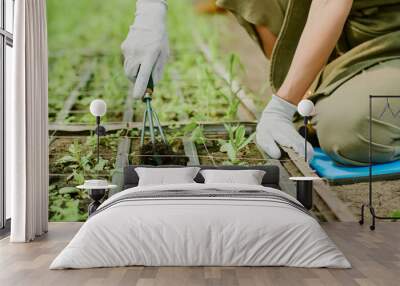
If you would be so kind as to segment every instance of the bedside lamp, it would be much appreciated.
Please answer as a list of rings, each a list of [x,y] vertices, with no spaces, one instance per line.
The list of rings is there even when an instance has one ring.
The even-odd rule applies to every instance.
[[[321,179],[316,176],[314,177],[292,177],[288,179],[296,182],[297,186],[296,191],[297,189],[296,196],[297,200],[301,202],[308,210],[312,209],[313,205],[313,181]],[[315,108],[313,102],[309,100],[305,99],[298,104],[298,113],[304,117],[304,125],[305,151],[304,149],[305,160],[306,164],[308,162],[307,153],[307,148],[308,136],[307,127],[309,119],[314,112]]]
[[[100,136],[104,136],[106,134],[106,130],[105,127],[100,125],[101,121],[101,117],[105,115],[107,110],[107,107],[106,102],[100,99],[96,99],[91,102],[90,107],[90,111],[92,115],[96,117],[96,122],[97,128],[96,126],[95,132],[97,136],[97,163],[99,163],[99,156],[100,158],[99,151],[99,144]]]
[[[306,163],[308,161],[307,154],[307,148],[308,136],[307,127],[310,116],[314,113],[315,109],[314,103],[310,100],[306,99],[303,99],[298,105],[298,113],[302,116],[304,117],[304,132],[305,142],[305,159]]]
[[[118,186],[108,184],[107,180],[99,179],[92,179],[90,180],[85,180],[84,184],[76,187],[78,188],[86,190],[88,194],[92,201],[89,205],[88,210],[89,216],[96,212],[97,209],[100,205],[102,200],[107,197],[107,190]],[[104,136],[106,133],[105,127],[100,125],[101,121],[101,117],[105,115],[107,110],[106,102],[100,99],[96,99],[91,102],[90,107],[90,111],[92,115],[96,117],[96,127],[95,132],[97,136],[97,164],[100,160],[99,145],[100,136]]]

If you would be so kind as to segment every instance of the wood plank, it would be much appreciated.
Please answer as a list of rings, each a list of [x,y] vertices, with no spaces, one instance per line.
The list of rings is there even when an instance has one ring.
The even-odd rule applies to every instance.
[[[95,124],[77,123],[60,124],[56,123],[49,123],[49,132],[59,131],[66,132],[74,132],[93,131],[96,126]],[[224,124],[229,124],[233,125],[237,124],[241,124],[249,128],[255,129],[256,125],[256,121],[245,121],[231,120],[229,121],[216,122],[206,121],[199,121],[198,124],[203,126],[208,130],[212,132],[214,128],[217,131],[224,130]],[[140,129],[142,126],[142,121],[136,122],[130,121],[132,122],[106,122],[101,125],[105,126],[108,131],[113,131],[121,129]],[[173,125],[179,127],[187,125],[193,122],[189,120],[184,120],[177,122],[164,122],[161,124],[164,128],[168,128],[169,125]]]
[[[122,191],[124,179],[124,172],[123,174],[124,169],[129,163],[129,155],[131,143],[131,139],[129,137],[125,137],[120,139],[118,146],[115,166],[116,170],[112,177],[112,183],[118,186],[118,187],[110,190],[110,196],[119,192]],[[130,122],[134,119],[133,100],[132,94],[133,86],[131,85],[128,92],[125,103],[124,110],[123,119],[124,123]]]
[[[74,123],[70,124],[58,123],[49,123],[49,133],[54,134],[55,137],[59,134],[64,133],[77,133],[92,132],[96,128],[96,124]],[[128,128],[130,125],[127,123],[121,122],[109,123],[106,122],[101,124],[106,128],[107,131],[115,131]],[[141,125],[140,125],[138,121],[137,123],[132,123],[131,126],[133,128],[140,128]]]
[[[183,143],[185,155],[188,156],[189,159],[188,166],[196,166],[200,165],[200,161],[198,155],[197,149],[195,144],[190,138],[186,137],[184,137],[182,141]]]
[[[329,189],[329,185],[322,180],[322,179],[314,181],[314,189],[315,191],[332,211],[338,219],[339,221],[346,222],[356,222],[357,220],[345,204],[338,198],[336,194]],[[289,148],[283,147],[284,151],[288,154],[289,157],[297,167],[301,171],[304,176],[308,176],[315,177],[319,178],[315,171],[312,170],[307,163],[300,159],[299,155]]]
[[[321,216],[328,222],[333,222],[338,221],[337,217],[332,211],[322,198],[321,198],[317,192],[314,192],[313,195],[314,208],[316,208],[316,210],[319,214]]]
[[[313,212],[320,220],[325,221],[332,222],[337,221],[337,218],[330,209],[320,197],[316,192],[313,192]],[[283,159],[281,163],[284,169],[288,172],[289,176],[303,176],[303,175],[296,166],[292,160],[288,159]]]
[[[274,165],[278,166],[280,171],[280,179],[279,183],[282,191],[294,197],[296,197],[297,192],[296,191],[296,187],[294,182],[290,180],[289,179],[290,176],[286,169],[283,166],[279,160],[273,160],[273,164]],[[261,148],[260,148],[258,144],[257,147],[259,151],[263,156],[266,160],[272,160]]]
[[[125,137],[120,139],[120,141],[118,145],[116,161],[115,166],[115,172],[112,177],[112,184],[114,184],[118,186],[118,187],[110,190],[110,196],[121,191],[123,186],[124,177],[124,173],[123,172],[125,167],[129,164],[129,160],[128,156],[130,151],[131,141],[129,138]]]

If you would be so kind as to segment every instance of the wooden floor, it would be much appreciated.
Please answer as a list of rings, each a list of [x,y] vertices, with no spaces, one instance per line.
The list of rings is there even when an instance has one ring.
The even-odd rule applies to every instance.
[[[30,285],[58,285],[78,286],[85,285],[134,285],[146,286],[161,285],[173,286],[186,285],[222,285],[231,286],[240,285],[244,286],[279,285],[366,285],[380,285],[385,286],[400,285],[400,223],[379,223],[375,232],[369,231],[368,226],[360,226],[354,223],[331,223],[322,225],[330,236],[344,253],[353,265],[353,269],[348,270],[328,269],[305,269],[280,267],[135,267],[100,269],[51,271],[47,269],[51,262],[73,236],[82,224],[79,223],[51,223],[49,233],[35,242],[27,244],[10,244],[7,238],[0,241],[0,286]]]

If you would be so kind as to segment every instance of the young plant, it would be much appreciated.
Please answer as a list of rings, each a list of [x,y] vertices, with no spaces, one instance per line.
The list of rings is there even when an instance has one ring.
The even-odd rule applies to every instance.
[[[193,121],[192,122],[186,125],[183,130],[184,136],[189,137],[191,141],[197,144],[204,144],[206,139],[206,138],[204,134],[204,130],[203,126],[199,125],[197,122]]]
[[[241,125],[233,126],[225,124],[225,128],[228,133],[228,140],[219,139],[218,141],[220,146],[220,151],[227,154],[229,159],[226,163],[228,164],[237,165],[243,164],[238,157],[239,153],[249,145],[254,139],[256,133],[252,133],[250,136],[246,137],[246,133],[245,126]]]
[[[68,153],[56,161],[56,164],[61,165],[65,171],[69,174],[66,180],[66,183],[82,184],[86,177],[91,177],[95,176],[104,171],[110,170],[109,161],[100,157],[99,163],[93,151],[97,148],[96,144],[95,137],[93,136],[88,138],[86,142],[83,144],[76,140],[70,145],[68,149]],[[104,138],[105,143],[109,141]]]
[[[206,138],[204,134],[204,129],[203,127],[199,125],[192,131],[191,136],[191,141],[195,142],[197,144],[205,144]]]
[[[58,184],[51,184],[49,187],[49,221],[85,221],[87,217],[87,203],[89,199],[86,193],[75,188],[71,187],[62,187]]]
[[[75,188],[75,185],[82,184],[85,179],[99,175],[110,177],[113,174],[115,166],[108,160],[101,158],[98,163],[96,154],[97,142],[96,136],[89,136],[85,142],[81,142],[76,140],[69,146],[67,154],[58,159],[56,163],[67,175],[66,179],[51,185],[49,191],[49,217],[51,221],[84,221],[87,217],[87,206],[89,199],[86,192]],[[118,139],[122,131],[102,137],[100,142],[102,148],[109,150],[115,155]]]
[[[226,117],[230,119],[232,119],[236,118],[238,109],[240,102],[238,98],[237,99],[237,95],[241,90],[241,88],[234,90],[233,82],[234,82],[237,77],[238,79],[239,73],[243,73],[244,67],[240,60],[239,56],[233,53],[229,55],[228,68],[229,76],[228,80],[229,90],[229,96],[226,97],[227,100],[229,105],[226,113]]]

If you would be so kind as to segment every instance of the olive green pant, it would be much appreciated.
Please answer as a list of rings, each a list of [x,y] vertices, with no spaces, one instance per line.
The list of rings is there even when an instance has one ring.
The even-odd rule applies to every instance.
[[[320,100],[316,104],[316,114],[313,121],[321,147],[331,158],[340,163],[354,165],[366,165],[369,161],[369,95],[400,95],[400,58],[378,64],[367,69],[346,82],[329,96]],[[388,162],[400,159],[400,98],[393,98],[388,100],[384,98],[373,99],[372,108],[372,155],[373,162],[380,163]]]

